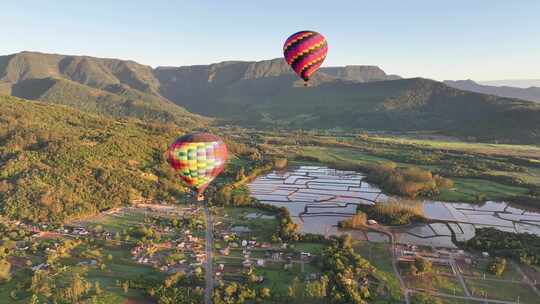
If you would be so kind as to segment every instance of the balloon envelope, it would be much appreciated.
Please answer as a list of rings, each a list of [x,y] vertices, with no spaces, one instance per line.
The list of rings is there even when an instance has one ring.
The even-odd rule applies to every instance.
[[[223,141],[217,136],[207,133],[196,133],[183,136],[179,138],[172,143],[168,150],[168,161],[172,168],[178,172],[185,183],[196,191],[201,195],[207,187],[210,182],[223,171],[227,158],[227,148]]]
[[[300,31],[290,36],[285,42],[283,47],[284,57],[287,62],[298,76],[307,82],[310,78],[318,69],[322,64],[326,57],[328,49],[327,41],[323,35],[313,31]]]

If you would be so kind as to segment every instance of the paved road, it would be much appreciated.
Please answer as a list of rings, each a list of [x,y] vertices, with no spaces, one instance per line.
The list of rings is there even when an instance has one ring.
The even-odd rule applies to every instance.
[[[205,215],[207,220],[206,239],[206,260],[205,279],[206,283],[205,296],[205,304],[212,304],[212,297],[214,285],[213,278],[213,259],[212,255],[213,251],[213,226],[212,217],[209,211],[209,207],[205,203],[205,209],[204,207]]]

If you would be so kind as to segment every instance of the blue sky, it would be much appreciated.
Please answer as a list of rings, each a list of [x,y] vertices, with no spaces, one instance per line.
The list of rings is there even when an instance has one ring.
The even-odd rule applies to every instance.
[[[280,57],[282,44],[289,34],[302,29],[317,30],[327,37],[330,49],[325,65],[369,64],[379,66],[388,72],[408,77],[419,76],[436,79],[470,79],[480,80],[540,78],[540,0],[504,1],[495,0],[443,1],[398,0],[304,1],[227,0],[205,1],[124,1],[116,0],[76,1],[10,0],[1,4],[0,54],[9,54],[25,50],[129,59],[153,66],[203,64],[229,60],[259,60]]]

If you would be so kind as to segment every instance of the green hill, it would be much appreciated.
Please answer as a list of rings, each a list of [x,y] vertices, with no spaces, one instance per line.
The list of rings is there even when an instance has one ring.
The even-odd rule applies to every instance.
[[[463,91],[449,87],[442,83],[422,78],[402,79],[388,81],[362,82],[331,78],[325,74],[314,79],[313,83],[307,88],[297,85],[295,75],[285,75],[244,79],[225,85],[210,85],[203,89],[182,89],[180,95],[163,93],[169,98],[178,102],[189,110],[249,126],[287,128],[317,128],[321,129],[336,128],[399,132],[414,131],[428,131],[486,141],[496,141],[512,143],[540,143],[540,105],[533,102]],[[191,100],[183,103],[179,100]]]
[[[159,82],[153,75],[153,68],[128,61],[113,59],[103,59],[84,56],[69,56],[28,52],[23,52],[18,54],[0,57],[0,94],[7,94],[22,98],[72,106],[88,112],[104,114],[117,117],[134,117],[146,120],[153,120],[163,122],[174,122],[178,124],[187,124],[205,121],[202,117],[190,113],[183,108],[160,96],[158,92],[159,88]]]
[[[225,121],[254,127],[327,129],[335,128],[398,132],[426,131],[484,141],[496,141],[510,143],[540,143],[540,105],[521,100],[464,91],[450,87],[440,82],[420,78],[404,79],[386,73],[376,66],[324,67],[310,81],[310,86],[306,89],[281,58],[256,62],[231,61],[208,65],[152,68],[132,61],[24,52],[18,54],[0,57],[0,93],[36,100],[67,105],[89,112],[118,117],[135,117],[146,120],[175,123],[183,125],[209,121],[190,112],[219,118]]]
[[[35,221],[58,221],[94,213],[101,210],[127,203],[133,199],[146,198],[168,199],[172,195],[178,195],[183,190],[164,161],[163,154],[167,146],[175,137],[189,131],[170,124],[149,124],[134,120],[116,120],[79,111],[68,107],[24,100],[13,97],[0,97],[0,213],[10,217]]]

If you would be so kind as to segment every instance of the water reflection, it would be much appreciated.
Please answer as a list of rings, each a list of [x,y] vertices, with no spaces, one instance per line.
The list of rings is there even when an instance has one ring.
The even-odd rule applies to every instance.
[[[355,213],[356,205],[386,202],[390,198],[378,188],[363,181],[365,175],[357,172],[336,170],[325,167],[311,166],[303,166],[284,172],[273,172],[255,179],[249,186],[252,196],[263,202],[288,209],[295,222],[299,224],[302,232],[328,235],[338,234],[337,223]],[[540,236],[540,212],[523,208],[504,202],[489,201],[483,204],[453,203],[425,200],[423,204],[425,215],[435,223],[413,227],[395,234],[397,242],[440,247],[455,247],[451,240],[452,233],[458,241],[464,241],[474,237],[474,228],[491,227],[506,231],[535,233]],[[386,236],[377,236],[377,233],[370,232],[366,233],[357,233],[358,237],[375,241],[388,241]]]

